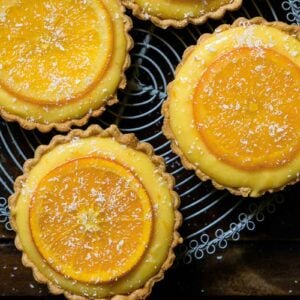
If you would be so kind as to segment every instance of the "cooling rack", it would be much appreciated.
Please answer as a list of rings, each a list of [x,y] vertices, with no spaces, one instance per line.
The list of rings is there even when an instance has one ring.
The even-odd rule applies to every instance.
[[[260,199],[245,199],[231,195],[225,191],[218,191],[209,182],[201,182],[193,173],[183,168],[178,157],[170,150],[170,143],[166,140],[161,131],[163,118],[161,114],[161,106],[166,97],[166,86],[173,78],[175,69],[180,60],[184,50],[189,46],[195,44],[201,33],[212,32],[214,28],[223,23],[232,23],[236,18],[243,16],[249,18],[257,16],[262,16],[268,20],[279,20],[291,23],[300,23],[300,0],[244,0],[243,7],[237,12],[229,13],[220,21],[211,21],[202,26],[192,26],[179,30],[172,29],[164,30],[158,28],[148,22],[142,22],[134,19],[134,28],[131,33],[136,45],[131,53],[132,64],[127,73],[128,83],[127,88],[118,95],[120,103],[109,108],[101,117],[94,119],[89,123],[96,123],[106,127],[113,123],[118,125],[124,133],[133,132],[142,140],[151,143],[155,149],[156,154],[163,156],[167,164],[168,171],[172,173],[176,180],[176,190],[181,198],[181,210],[184,220],[181,232],[185,242],[178,250],[178,257],[188,264],[205,256],[227,247],[229,240],[239,240],[242,230],[254,230],[257,223],[263,221],[266,213],[271,214],[285,201],[293,197],[299,197],[299,187],[291,187],[282,192],[264,196]],[[13,181],[22,171],[22,166],[25,160],[32,157],[37,145],[48,143],[57,132],[42,134],[36,131],[24,131],[16,123],[7,123],[0,120],[0,221],[7,230],[11,230],[8,220],[7,198],[13,191]]]

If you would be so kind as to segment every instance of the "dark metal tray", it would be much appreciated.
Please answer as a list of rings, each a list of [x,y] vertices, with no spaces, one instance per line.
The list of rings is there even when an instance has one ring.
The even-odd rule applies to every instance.
[[[299,194],[299,186],[289,187],[283,192],[267,195],[260,199],[245,199],[233,196],[225,191],[218,191],[209,183],[202,182],[191,172],[185,170],[177,156],[170,151],[170,144],[163,135],[161,131],[162,121],[161,106],[166,97],[166,86],[173,78],[174,71],[181,58],[184,50],[190,45],[195,44],[199,36],[203,33],[213,31],[215,27],[223,23],[231,23],[238,17],[243,16],[249,18],[257,16],[262,16],[268,20],[279,20],[291,23],[300,23],[300,0],[245,0],[241,9],[233,13],[229,13],[220,21],[210,21],[202,26],[192,26],[179,30],[172,29],[164,30],[158,28],[148,22],[142,22],[134,19],[134,28],[131,33],[135,42],[135,46],[131,53],[132,64],[127,73],[128,85],[125,91],[119,93],[120,103],[109,108],[101,117],[93,119],[89,123],[98,123],[104,128],[113,123],[117,124],[124,133],[133,132],[142,140],[151,143],[155,149],[156,154],[163,156],[167,163],[168,169],[176,178],[176,189],[181,198],[181,210],[184,220],[181,232],[185,240],[183,245],[178,249],[179,257],[187,264],[201,259],[206,255],[215,253],[219,248],[223,249],[227,247],[229,240],[238,240],[243,230],[254,230],[257,222],[263,222],[266,213],[273,214],[279,205],[295,195]],[[48,143],[57,132],[43,134],[36,131],[26,131],[22,129],[15,123],[7,123],[1,119],[0,129],[0,221],[7,230],[11,230],[8,220],[7,198],[13,191],[13,181],[22,171],[22,166],[25,160],[32,157],[34,151],[38,145]]]

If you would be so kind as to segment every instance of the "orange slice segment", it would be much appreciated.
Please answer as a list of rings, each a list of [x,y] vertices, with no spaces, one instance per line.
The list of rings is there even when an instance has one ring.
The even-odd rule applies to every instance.
[[[48,0],[32,1],[20,0],[16,1],[4,0],[0,5],[0,85],[11,94],[24,100],[38,104],[61,104],[81,97],[93,89],[104,73],[109,63],[113,45],[113,35],[110,15],[102,2],[97,0],[81,1],[70,1]]]
[[[32,236],[38,250],[51,267],[65,276],[83,282],[92,283],[109,282],[118,278],[129,272],[139,262],[147,247],[151,236],[152,226],[152,209],[149,197],[139,180],[126,168],[113,161],[100,158],[90,157],[67,162],[52,171],[42,179],[34,193],[31,203],[30,212],[30,224]]]
[[[203,74],[195,93],[193,103],[195,121],[200,134],[208,149],[221,160],[240,169],[253,170],[261,168],[274,168],[285,164],[292,160],[295,155],[299,150],[300,140],[299,106],[300,100],[300,68],[287,57],[271,49],[255,48],[244,47],[235,49],[228,53],[216,59]]]

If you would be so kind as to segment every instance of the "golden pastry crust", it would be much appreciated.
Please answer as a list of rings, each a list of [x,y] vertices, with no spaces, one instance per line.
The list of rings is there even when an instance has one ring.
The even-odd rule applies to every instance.
[[[72,130],[67,136],[55,136],[48,145],[42,145],[37,148],[34,158],[26,161],[24,165],[24,171],[23,175],[17,178],[14,185],[15,193],[9,197],[9,209],[13,211],[16,206],[18,198],[32,168],[39,162],[43,155],[50,151],[59,145],[65,144],[71,141],[75,138],[100,137],[110,137],[121,144],[142,153],[146,154],[151,160],[159,174],[164,178],[168,185],[168,187],[174,201],[173,209],[174,211],[174,222],[172,243],[170,246],[168,254],[160,270],[145,283],[143,287],[136,290],[127,295],[117,295],[107,298],[100,298],[104,300],[111,299],[143,299],[149,295],[155,282],[162,280],[164,276],[164,272],[171,267],[175,258],[174,249],[178,244],[183,242],[178,230],[182,222],[182,217],[178,209],[180,204],[180,200],[176,192],[173,191],[175,181],[172,175],[166,173],[164,161],[161,157],[154,155],[153,149],[151,144],[139,142],[135,135],[131,134],[122,134],[115,125],[111,125],[108,129],[104,130],[97,125],[91,125],[88,129],[84,131],[77,129]],[[41,283],[46,283],[52,294],[64,294],[66,298],[76,300],[81,299],[83,300],[88,298],[73,294],[58,287],[40,272],[25,252],[20,240],[16,223],[16,215],[12,213],[10,219],[11,226],[16,232],[15,245],[22,252],[22,262],[24,266],[32,268],[35,280]]]
[[[157,16],[146,13],[144,9],[138,4],[137,4],[135,0],[122,0],[122,3],[128,8],[132,10],[134,16],[142,20],[149,20],[157,26],[165,29],[171,26],[175,28],[182,28],[186,26],[190,23],[196,25],[202,24],[208,21],[208,19],[212,19],[216,20],[220,19],[224,16],[227,11],[233,11],[239,9],[242,4],[242,0],[233,0],[229,3],[218,8],[217,10],[205,13],[201,15],[194,17],[187,16],[186,18],[180,20],[174,19],[163,19]]]
[[[23,129],[30,130],[37,129],[41,132],[45,133],[50,131],[53,129],[63,132],[66,132],[70,130],[72,126],[80,127],[84,125],[88,122],[91,117],[98,117],[106,110],[106,106],[110,106],[114,104],[118,103],[117,92],[118,89],[124,89],[126,86],[126,79],[125,72],[129,67],[131,63],[129,52],[133,47],[134,43],[133,39],[129,34],[129,32],[132,28],[132,22],[131,18],[125,15],[125,7],[121,4],[120,0],[116,0],[119,4],[121,9],[124,26],[124,31],[126,42],[126,54],[123,66],[121,71],[119,84],[116,89],[114,94],[106,99],[104,101],[99,108],[90,111],[82,117],[78,119],[72,119],[62,122],[55,122],[47,124],[40,123],[32,121],[6,111],[4,107],[0,106],[0,116],[8,122],[18,122]]]
[[[175,153],[179,156],[184,167],[189,170],[194,170],[197,176],[203,181],[211,180],[211,181],[215,188],[222,190],[227,189],[231,193],[237,196],[250,197],[257,197],[251,195],[252,189],[249,187],[240,187],[234,188],[225,186],[220,184],[199,169],[196,165],[189,161],[185,154],[179,146],[170,124],[170,113],[169,109],[170,105],[170,98],[167,98],[162,107],[162,113],[164,117],[163,130],[164,135],[171,141],[171,147],[174,153]],[[234,21],[231,25],[227,24],[223,24],[215,29],[214,33],[208,33],[201,35],[197,42],[198,45],[215,33],[219,33],[235,27],[254,25],[263,25],[276,28],[300,40],[300,27],[296,25],[289,25],[283,22],[275,21],[270,23],[261,17],[256,17],[252,19],[247,19],[242,17]],[[190,46],[184,52],[182,60],[175,70],[175,78],[181,69],[181,68],[193,50],[196,46]],[[300,181],[300,173],[295,180],[293,180],[285,185],[275,189],[268,189],[264,191],[258,196],[261,196],[267,192],[271,193],[282,190],[288,185],[292,185]],[[167,88],[168,94],[169,96],[174,82],[170,82]]]

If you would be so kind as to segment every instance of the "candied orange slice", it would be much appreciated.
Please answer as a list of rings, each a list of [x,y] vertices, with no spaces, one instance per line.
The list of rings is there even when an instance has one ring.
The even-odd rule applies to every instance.
[[[54,169],[41,180],[32,197],[29,218],[32,237],[40,253],[50,266],[65,276],[82,282],[93,283],[107,282],[115,280],[130,271],[142,257],[150,240],[152,228],[152,209],[149,197],[142,184],[130,170],[113,161],[97,157],[87,157],[70,161]]]
[[[278,167],[292,160],[295,154],[299,151],[300,143],[299,135],[300,131],[299,113],[298,109],[300,100],[300,68],[287,57],[271,49],[242,47],[233,50],[219,57],[207,68],[201,79],[194,95],[193,108],[197,127],[205,144],[212,153],[221,160],[238,168],[249,170]]]
[[[28,102],[36,104],[62,104],[81,97],[88,93],[101,79],[109,64],[113,45],[113,36],[111,20],[108,11],[101,1],[92,0],[70,1],[48,0],[33,1],[20,0],[16,1],[4,1],[0,10],[0,62],[0,84],[9,93]],[[1,9],[5,12],[1,14]]]

